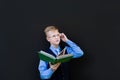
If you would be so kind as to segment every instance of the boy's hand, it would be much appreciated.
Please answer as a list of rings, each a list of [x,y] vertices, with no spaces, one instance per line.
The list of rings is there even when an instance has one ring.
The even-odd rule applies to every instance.
[[[50,64],[50,68],[54,71],[56,71],[58,67],[59,67],[61,63],[57,63],[53,65],[50,63],[48,64]]]
[[[66,42],[68,39],[64,33],[61,33],[60,37],[63,42]]]

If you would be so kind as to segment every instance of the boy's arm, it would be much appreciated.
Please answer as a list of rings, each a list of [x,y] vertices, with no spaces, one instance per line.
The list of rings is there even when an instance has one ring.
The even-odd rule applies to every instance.
[[[60,65],[62,63],[57,63],[53,65],[49,63],[44,62],[46,61],[40,60],[40,63],[38,68],[39,70],[41,79],[50,79],[52,75],[57,69]],[[47,67],[49,64],[50,68],[47,68]]]
[[[47,67],[49,64],[42,60],[41,59],[39,64],[38,71],[39,69],[41,79],[50,79],[50,78],[54,72],[51,68],[47,68]]]
[[[70,40],[67,40],[66,42],[69,46],[70,47],[66,46],[68,47],[66,48],[68,53],[73,54],[73,58],[77,58],[82,56],[84,53],[81,49],[80,47]]]
[[[68,53],[69,55],[69,53],[72,54],[73,54],[73,58],[77,58],[82,56],[84,54],[80,47],[75,44],[75,43],[68,39],[64,33],[61,33],[61,37],[60,35],[62,41],[68,44],[70,46],[66,48]]]

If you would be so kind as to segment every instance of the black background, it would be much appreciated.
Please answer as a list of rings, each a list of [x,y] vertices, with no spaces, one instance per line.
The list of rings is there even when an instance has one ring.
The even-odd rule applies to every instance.
[[[0,80],[39,80],[39,76],[38,67],[39,60],[38,55],[35,53],[41,49],[47,48],[45,47],[49,45],[46,42],[43,30],[47,25],[57,25],[60,30],[60,31],[65,33],[68,37],[70,39],[78,44],[83,50],[85,54],[82,58],[78,59],[75,60],[71,62],[72,80],[120,80],[120,62],[119,64],[120,58],[119,59],[120,53],[120,41],[120,35],[119,37],[120,31],[120,1],[118,0],[80,0],[79,2],[74,0],[32,0],[34,1],[26,0],[18,0],[10,1],[3,0],[1,1],[0,2]]]

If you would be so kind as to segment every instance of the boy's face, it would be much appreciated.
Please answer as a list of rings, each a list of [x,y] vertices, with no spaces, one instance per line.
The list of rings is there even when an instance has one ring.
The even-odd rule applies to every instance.
[[[51,43],[50,44],[55,46],[59,45],[60,41],[60,32],[59,34],[58,30],[52,30],[46,33],[46,35],[47,41]]]

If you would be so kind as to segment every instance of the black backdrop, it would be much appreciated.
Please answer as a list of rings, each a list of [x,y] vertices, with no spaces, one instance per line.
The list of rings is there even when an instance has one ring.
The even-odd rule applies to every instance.
[[[0,1],[0,36],[0,80],[39,80],[39,76],[38,67],[39,59],[36,53],[38,51],[44,48],[49,45],[46,43],[43,31],[44,27],[48,25],[54,25],[58,26],[58,28],[68,36],[68,38],[72,40],[78,44],[83,50],[85,54],[82,58],[72,61],[71,64],[72,80],[120,80],[120,75],[119,77],[120,71],[120,62],[119,64],[120,58],[119,59],[120,53],[119,49],[120,45],[120,35],[119,37],[120,31],[120,5],[119,0],[90,0],[84,1],[84,0],[77,2],[79,1],[69,0],[58,0],[60,1],[54,0],[36,0],[32,1],[26,0],[18,0],[14,1],[8,0],[10,1],[3,0],[5,1]]]

